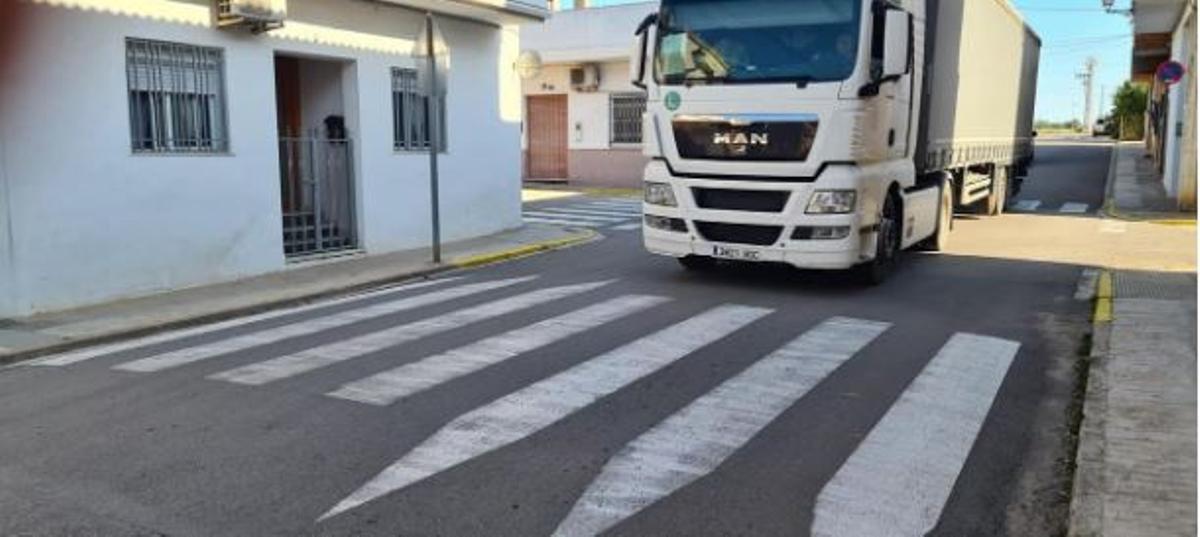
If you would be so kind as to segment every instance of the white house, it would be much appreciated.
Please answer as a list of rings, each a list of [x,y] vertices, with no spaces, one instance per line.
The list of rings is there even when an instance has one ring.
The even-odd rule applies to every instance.
[[[633,187],[638,185],[647,159],[641,155],[641,115],[645,108],[645,93],[629,83],[629,55],[635,30],[642,20],[657,9],[657,2],[598,7],[584,7],[586,3],[576,2],[577,9],[556,12],[545,24],[521,26],[522,49],[539,53],[544,65],[539,75],[522,81],[526,113],[523,146],[525,179],[535,181],[566,181],[574,184]]]
[[[1189,211],[1196,209],[1197,185],[1196,90],[1197,0],[1133,0],[1132,5],[1134,36],[1132,64],[1132,78],[1151,84],[1151,91],[1148,118],[1147,147],[1159,170],[1166,193],[1178,202],[1180,210]],[[1183,66],[1182,78],[1174,84],[1168,84],[1156,77],[1158,68],[1168,61],[1174,61]]]
[[[418,81],[412,44],[431,10],[448,47],[449,75],[441,98],[444,151],[440,158],[443,237],[450,242],[520,226],[520,83],[512,67],[520,50],[518,24],[539,21],[550,15],[544,0],[25,0],[13,13],[23,31],[5,70],[0,103],[0,317],[17,316],[283,270],[333,252],[375,254],[429,246],[430,236],[428,96]]]

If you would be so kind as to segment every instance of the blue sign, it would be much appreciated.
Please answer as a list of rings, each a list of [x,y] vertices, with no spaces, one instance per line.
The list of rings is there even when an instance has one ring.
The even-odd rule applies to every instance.
[[[1156,77],[1161,81],[1168,85],[1172,85],[1179,82],[1185,74],[1186,69],[1180,62],[1171,60],[1161,63],[1156,70]]]

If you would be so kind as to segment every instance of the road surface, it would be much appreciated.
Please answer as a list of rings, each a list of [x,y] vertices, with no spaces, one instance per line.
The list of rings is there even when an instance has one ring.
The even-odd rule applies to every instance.
[[[579,197],[527,206],[527,219],[599,228],[607,238],[588,245],[290,310],[78,351],[0,370],[0,535],[399,535],[408,536],[767,535],[1039,535],[1057,532],[1065,521],[1069,424],[1076,354],[1087,329],[1088,303],[1074,299],[1081,266],[1007,255],[1006,248],[1038,239],[1026,231],[1004,232],[1016,216],[960,218],[953,240],[972,253],[910,254],[892,281],[866,288],[844,275],[745,266],[698,274],[641,251],[635,206],[621,200]],[[1043,199],[1038,211],[1056,212],[1068,201],[1089,205],[1062,218],[1090,218],[1101,198],[1109,150],[1103,145],[1043,144],[1022,200]],[[983,233],[1003,239],[976,245]]]

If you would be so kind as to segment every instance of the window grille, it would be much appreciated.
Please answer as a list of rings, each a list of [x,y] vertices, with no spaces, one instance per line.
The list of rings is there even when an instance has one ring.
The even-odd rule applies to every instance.
[[[431,142],[429,130],[430,122],[429,99],[419,81],[416,69],[392,68],[392,94],[393,116],[394,150],[427,151]],[[438,125],[439,151],[443,152],[447,149],[446,100],[444,95],[438,98]]]
[[[625,143],[638,144],[642,143],[642,116],[646,109],[646,95],[642,93],[615,93],[610,95],[610,142],[616,144]]]
[[[223,54],[221,49],[158,41],[131,38],[126,40],[126,63],[132,148],[135,153],[216,153],[228,151]]]

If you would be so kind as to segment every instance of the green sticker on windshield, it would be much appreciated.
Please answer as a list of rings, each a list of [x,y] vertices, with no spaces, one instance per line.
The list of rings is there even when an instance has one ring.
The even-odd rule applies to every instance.
[[[673,91],[668,91],[664,98],[664,104],[667,109],[671,111],[678,109],[681,103],[681,96],[677,92]]]

